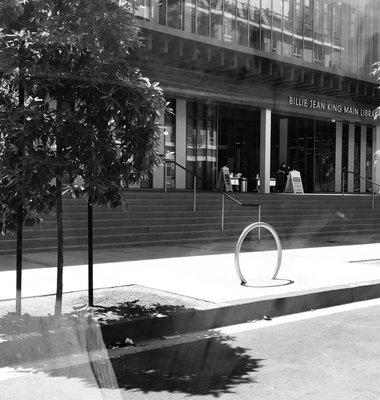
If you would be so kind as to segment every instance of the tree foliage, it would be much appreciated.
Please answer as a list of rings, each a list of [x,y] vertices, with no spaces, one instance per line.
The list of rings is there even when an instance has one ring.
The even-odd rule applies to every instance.
[[[140,46],[139,33],[133,22],[134,2],[124,2],[120,5],[110,0],[34,0],[26,1],[8,0],[1,5],[0,18],[4,28],[0,34],[1,74],[0,96],[6,99],[7,106],[1,109],[1,132],[7,143],[2,156],[7,162],[2,166],[18,175],[18,191],[33,189],[28,193],[22,193],[23,198],[33,198],[30,209],[41,211],[46,202],[43,195],[52,192],[48,183],[60,170],[67,189],[79,196],[74,180],[78,174],[84,178],[82,194],[92,190],[95,203],[108,204],[113,207],[121,204],[124,200],[121,188],[149,173],[158,158],[155,150],[158,128],[156,119],[165,106],[162,92],[156,84],[143,77],[138,69],[130,65],[131,54]],[[24,108],[18,104],[17,90],[22,83],[26,94]],[[59,141],[62,149],[61,154],[57,155],[56,146]],[[22,174],[16,172],[15,165],[25,170]],[[57,107],[51,108],[52,101],[58,103]],[[47,204],[54,205],[51,199]]]
[[[62,293],[63,240],[62,207],[62,193],[69,191],[75,197],[88,196],[91,204],[108,204],[111,208],[125,203],[125,188],[132,182],[149,173],[158,160],[156,147],[159,130],[158,118],[166,106],[163,94],[157,83],[152,83],[131,64],[131,57],[140,45],[139,30],[134,26],[133,13],[136,7],[134,1],[93,0],[4,0],[0,7],[0,182],[0,209],[3,231],[20,229],[20,209],[22,205],[22,223],[30,225],[39,221],[37,215],[43,212],[51,212],[56,206],[58,239],[57,256],[57,292],[56,313],[60,313]],[[82,181],[78,188],[78,175]]]

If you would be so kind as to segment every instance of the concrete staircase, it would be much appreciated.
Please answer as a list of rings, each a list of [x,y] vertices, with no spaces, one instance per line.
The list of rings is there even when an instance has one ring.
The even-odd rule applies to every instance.
[[[129,191],[128,206],[125,211],[118,209],[110,211],[106,208],[94,208],[94,243],[96,247],[123,247],[128,246],[212,242],[236,240],[245,226],[257,220],[257,209],[237,206],[226,198],[225,230],[221,231],[221,195],[213,192],[199,192],[197,212],[193,212],[193,193],[184,191],[174,191],[165,195],[162,191]],[[343,198],[338,195],[301,195],[232,193],[240,202],[260,203],[262,207],[262,220],[272,225],[277,231],[285,247],[302,247],[314,245],[318,243],[329,244],[368,243],[380,240],[380,199],[377,199],[375,210],[370,210],[371,198],[366,195],[347,195]],[[64,199],[64,221],[65,249],[85,249],[87,241],[87,225],[86,204],[83,200]],[[54,216],[45,216],[42,224],[24,232],[24,251],[44,251],[56,249],[56,228]],[[0,253],[13,253],[15,249],[15,237],[10,234],[0,240]]]

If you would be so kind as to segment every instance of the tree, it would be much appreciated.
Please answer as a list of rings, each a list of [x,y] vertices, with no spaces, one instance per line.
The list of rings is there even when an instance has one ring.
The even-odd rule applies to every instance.
[[[46,162],[50,146],[35,143],[36,138],[41,141],[40,131],[43,126],[48,129],[49,120],[31,108],[24,107],[19,101],[18,96],[9,96],[3,94],[10,91],[1,86],[0,91],[1,112],[0,117],[1,134],[0,163],[0,225],[2,233],[11,232],[17,232],[16,283],[16,313],[21,314],[21,289],[22,267],[22,235],[23,225],[32,226],[41,221],[39,214],[50,211],[53,205],[51,186],[47,183],[51,180],[53,171]]]
[[[56,313],[60,314],[62,295],[63,239],[62,210],[62,193],[68,190],[74,197],[87,196],[90,216],[93,204],[106,204],[113,208],[125,203],[125,189],[129,182],[147,174],[158,160],[155,148],[158,135],[158,115],[164,111],[166,104],[159,86],[142,76],[139,70],[131,66],[130,57],[140,44],[140,39],[133,20],[134,4],[131,0],[117,3],[111,0],[32,0],[22,2],[30,10],[28,16],[14,33],[18,38],[12,42],[4,36],[0,37],[3,44],[0,51],[7,61],[7,70],[14,71],[1,81],[15,85],[19,80],[21,72],[29,101],[25,107],[31,112],[29,123],[34,126],[35,142],[44,145],[44,161],[55,178],[55,201],[48,204],[56,204],[58,240]],[[22,71],[18,68],[20,43],[24,46]],[[78,174],[84,181],[80,190],[74,183]],[[38,115],[48,122],[40,127],[35,124]],[[9,94],[10,89],[6,88],[4,94]],[[53,101],[57,107],[50,107]]]
[[[33,109],[32,99],[29,99],[30,110],[25,110],[25,96],[24,79],[22,69],[24,42],[17,34],[13,34],[13,30],[17,30],[22,24],[23,16],[29,12],[23,8],[24,1],[4,0],[0,6],[0,32],[1,36],[0,49],[0,54],[4,55],[5,46],[12,44],[7,50],[8,57],[0,57],[1,74],[0,89],[0,124],[1,128],[0,135],[1,145],[0,150],[2,154],[0,161],[0,225],[2,233],[10,232],[17,232],[16,271],[16,313],[21,314],[22,251],[22,239],[23,225],[33,225],[41,220],[35,212],[42,212],[44,206],[41,202],[39,188],[35,186],[36,180],[30,174],[37,176],[46,172],[46,167],[36,173],[35,162],[28,143],[33,135],[28,135],[28,141],[23,144],[24,133],[28,131],[26,125],[30,125],[30,114]],[[24,158],[24,150],[31,156],[30,160]]]

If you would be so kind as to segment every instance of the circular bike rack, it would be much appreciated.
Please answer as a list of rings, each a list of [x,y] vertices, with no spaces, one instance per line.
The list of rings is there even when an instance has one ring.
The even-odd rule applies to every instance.
[[[277,276],[281,265],[282,257],[282,248],[280,240],[278,235],[275,229],[270,225],[266,223],[262,222],[255,222],[246,227],[243,231],[238,240],[235,250],[234,261],[235,259],[235,269],[238,276],[241,281],[241,285],[245,285],[247,282],[242,273],[240,267],[239,257],[242,244],[247,235],[256,228],[259,229],[263,228],[270,232],[273,236],[276,242],[277,248],[277,260],[275,268],[273,275],[271,279],[274,280]]]

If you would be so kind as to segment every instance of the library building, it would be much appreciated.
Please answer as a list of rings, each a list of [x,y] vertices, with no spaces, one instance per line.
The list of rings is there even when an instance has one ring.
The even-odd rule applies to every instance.
[[[299,171],[305,193],[341,192],[343,170],[353,171],[343,185],[345,191],[366,193],[372,186],[361,177],[380,183],[380,119],[375,118],[377,108],[380,104],[380,92],[375,78],[371,73],[373,64],[380,60],[380,1],[373,0],[140,0],[137,22],[144,40],[144,45],[134,57],[137,65],[141,66],[144,74],[160,84],[172,109],[161,121],[160,153],[170,162],[156,168],[149,180],[139,183],[142,188],[162,188],[165,180],[166,187],[174,189],[192,189],[194,184],[193,174],[198,175],[197,188],[206,190],[216,185],[221,168],[227,166],[231,175],[245,185],[236,184],[234,189],[268,193],[275,190],[276,172],[281,166]]]

